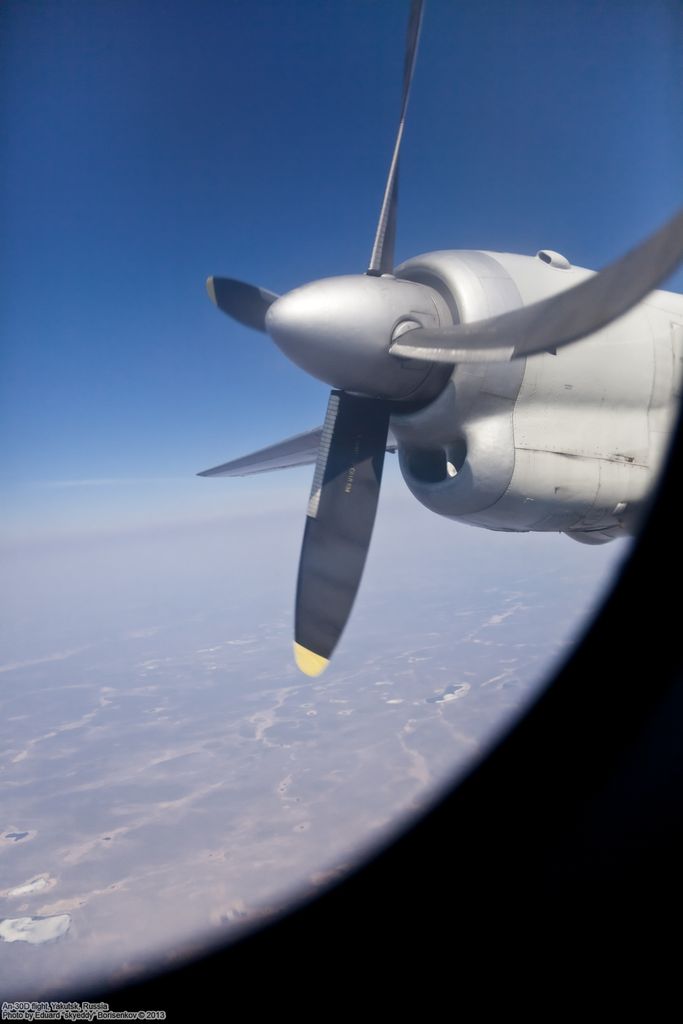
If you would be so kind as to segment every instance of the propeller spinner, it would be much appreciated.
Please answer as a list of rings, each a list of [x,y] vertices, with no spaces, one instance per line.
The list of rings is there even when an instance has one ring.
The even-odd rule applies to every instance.
[[[363,274],[319,280],[279,296],[263,288],[226,278],[210,277],[207,282],[208,295],[221,310],[239,322],[267,333],[293,363],[333,387],[320,440],[304,534],[297,583],[294,651],[299,669],[314,677],[324,670],[348,620],[363,572],[375,518],[391,413],[399,402],[432,400],[445,386],[454,363],[512,359],[550,351],[590,334],[630,309],[662,281],[683,258],[683,211],[629,254],[586,282],[539,303],[477,323],[455,324],[443,298],[430,286],[393,278],[400,151],[423,14],[423,0],[411,0],[399,122],[368,270]]]

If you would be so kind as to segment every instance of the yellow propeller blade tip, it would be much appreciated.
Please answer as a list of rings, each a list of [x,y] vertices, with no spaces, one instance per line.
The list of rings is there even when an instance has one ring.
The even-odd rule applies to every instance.
[[[320,675],[325,669],[329,663],[329,659],[323,657],[295,642],[294,647],[295,660],[299,669],[308,676],[314,677]]]

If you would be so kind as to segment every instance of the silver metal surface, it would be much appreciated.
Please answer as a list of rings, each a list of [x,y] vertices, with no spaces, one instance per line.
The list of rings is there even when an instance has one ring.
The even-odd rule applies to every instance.
[[[683,296],[657,290],[627,314],[584,339],[551,355],[546,353],[505,363],[466,363],[455,366],[450,384],[436,400],[415,414],[393,417],[403,475],[414,496],[434,512],[493,530],[562,531],[585,543],[602,543],[635,530],[665,452],[681,382],[683,351]],[[487,311],[499,313],[510,307],[514,288],[518,304],[532,303],[590,278],[591,272],[579,267],[557,268],[536,258],[517,255],[445,251],[414,258],[397,270],[438,290],[454,309],[453,321],[481,320]],[[448,470],[453,452],[462,461],[453,477]]]
[[[438,362],[503,361],[557,349],[592,334],[625,313],[643,299],[676,268],[683,258],[683,209],[664,226],[623,257],[572,289],[561,292],[554,297],[481,322],[461,323],[442,329],[420,329],[404,336],[392,346],[391,353],[404,358],[429,359]]]
[[[452,322],[448,307],[437,292],[426,286],[387,276],[348,275],[316,281],[287,293],[271,305],[266,316],[266,329],[283,353],[301,368],[334,388],[367,396],[394,399],[427,399],[437,394],[444,386],[450,374],[447,368],[399,360],[387,354],[392,336],[398,325],[405,320],[415,321],[424,327],[438,327]]]
[[[413,414],[392,417],[392,428],[399,442],[400,467],[407,485],[416,498],[434,512],[451,517],[477,514],[495,504],[504,494],[513,474],[515,454],[513,431],[513,413],[524,372],[524,360],[512,363],[456,366],[446,389],[427,407]],[[514,278],[493,255],[476,251],[441,251],[414,258],[397,267],[397,274],[428,285],[439,292],[448,304],[454,321],[477,320],[521,306],[523,301]],[[449,461],[457,471],[454,475],[449,471]],[[427,479],[440,473],[440,480]]]

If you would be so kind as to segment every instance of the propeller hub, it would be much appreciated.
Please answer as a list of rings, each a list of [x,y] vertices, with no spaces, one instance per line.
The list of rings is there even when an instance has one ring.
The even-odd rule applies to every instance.
[[[389,354],[389,347],[396,336],[413,329],[451,325],[452,319],[445,302],[435,290],[425,285],[388,276],[348,275],[315,281],[289,292],[273,302],[266,315],[266,330],[286,356],[307,372],[337,389],[368,396],[389,399],[427,399],[435,396],[443,387],[448,375],[433,369],[432,364],[399,359]]]

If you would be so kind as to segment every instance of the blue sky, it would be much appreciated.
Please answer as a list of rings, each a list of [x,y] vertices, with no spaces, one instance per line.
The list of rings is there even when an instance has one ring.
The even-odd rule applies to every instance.
[[[293,2],[153,0],[7,0],[0,9],[0,223],[2,378],[0,415],[7,538],[107,530],[295,502],[305,507],[310,471],[238,481],[197,480],[197,471],[314,425],[323,418],[328,389],[292,366],[266,338],[232,323],[212,308],[203,283],[211,272],[238,277],[280,292],[315,278],[364,270],[369,256],[397,116],[408,4],[394,0],[297,0]],[[673,214],[683,198],[683,18],[678,0],[563,3],[428,0],[403,156],[397,258],[439,248],[484,248],[533,253],[541,247],[557,249],[577,264],[599,268]],[[683,290],[681,272],[669,286]]]
[[[301,683],[290,654],[296,572],[312,467],[235,481],[198,479],[196,472],[315,425],[323,420],[328,389],[293,366],[266,337],[234,324],[211,305],[203,285],[208,274],[235,276],[279,292],[320,277],[364,271],[369,258],[398,116],[408,0],[4,0],[0,5],[0,549],[4,571],[0,597],[0,690],[20,713],[5,716],[8,752],[23,734],[29,754],[10,765],[20,793],[35,783],[37,803],[18,801],[45,842],[31,847],[62,880],[58,836],[96,828],[87,814],[91,750],[95,749],[111,798],[96,797],[97,817],[120,814],[113,764],[134,765],[140,735],[149,736],[151,765],[165,762],[167,745],[201,733],[211,759],[201,782],[239,778],[229,744],[242,714],[270,720],[269,688],[294,687],[280,724],[295,723]],[[444,247],[530,252],[552,247],[579,265],[601,267],[663,222],[683,202],[683,21],[679,0],[564,1],[428,0],[402,159],[397,259]],[[306,699],[344,705],[365,687],[378,698],[335,723],[317,745],[331,772],[301,738],[301,778],[325,780],[347,763],[348,801],[319,800],[344,845],[360,835],[383,794],[398,728],[373,687],[388,674],[414,687],[406,696],[424,706],[443,681],[473,681],[474,708],[458,702],[453,734],[413,733],[414,704],[403,703],[413,740],[436,774],[455,770],[456,748],[476,757],[468,716],[487,744],[579,634],[628,543],[590,548],[556,536],[493,534],[439,519],[411,499],[393,458],[388,457],[377,525],[358,601],[329,671]],[[231,811],[222,803],[177,819],[178,841],[144,829],[133,851],[137,876],[154,880],[150,905],[158,904],[159,850],[184,878],[164,908],[190,929],[183,849],[209,843],[197,820],[223,833]],[[46,947],[49,964],[100,956],[115,910],[74,912],[74,944]],[[248,802],[260,786],[259,837],[280,778],[293,770],[290,741],[249,766]],[[158,704],[179,698],[158,733],[148,733],[143,701],[158,701],[144,674],[147,657],[164,666]],[[204,658],[221,647],[213,703],[203,703]],[[146,768],[130,790],[135,806],[155,808]],[[334,853],[326,830],[304,833],[323,863]],[[70,875],[79,895],[96,884],[91,861]],[[64,731],[63,762],[32,760],[57,744]],[[117,911],[128,936],[127,900],[141,891],[125,887]],[[289,848],[276,833],[276,858]],[[48,773],[55,799],[43,794]]]

